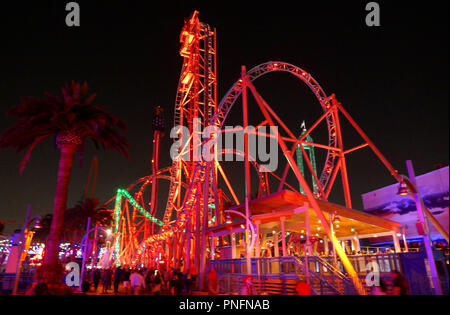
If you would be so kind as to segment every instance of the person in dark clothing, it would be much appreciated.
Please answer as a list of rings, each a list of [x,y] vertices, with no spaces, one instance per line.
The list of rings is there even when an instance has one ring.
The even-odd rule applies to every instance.
[[[102,293],[106,294],[108,290],[110,287],[111,282],[112,270],[111,269],[107,269],[103,271],[102,279],[103,285],[103,289]]]
[[[118,290],[121,279],[121,276],[122,270],[120,266],[116,268],[114,272],[114,293],[118,293]]]
[[[176,295],[178,294],[178,281],[179,279],[178,270],[173,270],[172,273],[170,283],[170,290],[171,294]]]
[[[197,272],[194,264],[192,264],[189,269],[188,273],[187,274],[187,290],[189,294],[192,294],[193,290],[196,289]]]
[[[372,287],[372,295],[387,295],[387,287],[386,283],[384,279],[380,279],[379,284]]]
[[[100,281],[101,279],[101,273],[99,269],[95,269],[93,276],[94,290],[96,292]]]
[[[161,290],[162,282],[162,278],[158,269],[157,271],[156,269],[155,274],[152,281],[153,287],[151,293],[155,295],[159,295]]]
[[[175,289],[176,293],[174,294],[179,294],[182,292],[184,285],[183,273],[179,270],[181,269],[177,269],[175,273],[176,274],[175,279]]]
[[[407,281],[405,277],[398,271],[393,271],[391,275],[393,280],[393,295],[408,295],[409,293],[409,286]]]
[[[89,292],[90,289],[90,285],[89,281],[85,281],[87,280],[83,281],[83,282],[81,286],[82,291],[85,295],[88,291]]]
[[[182,289],[184,293],[188,293],[189,291],[190,277],[188,280],[188,272],[186,271],[181,273],[182,277],[183,289]]]
[[[147,273],[145,277],[145,282],[146,288],[149,293],[151,293],[153,288],[154,273],[154,269],[152,267]]]
[[[174,294],[173,291],[175,287],[176,282],[174,281],[175,269],[172,267],[169,274],[168,292],[170,294]]]
[[[131,273],[129,269],[130,268],[124,268],[126,269],[122,270],[121,277],[122,282],[123,280],[124,293],[127,294],[128,294],[128,290],[130,287],[130,277]]]

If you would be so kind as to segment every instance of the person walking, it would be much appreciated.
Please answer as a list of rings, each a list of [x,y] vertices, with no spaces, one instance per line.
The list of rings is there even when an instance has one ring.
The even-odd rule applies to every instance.
[[[179,277],[178,270],[173,269],[171,276],[170,283],[170,294],[175,295],[179,294],[178,293],[178,283]]]
[[[399,271],[395,270],[391,274],[393,281],[393,295],[408,295],[409,293],[409,287],[408,283],[406,279]]]
[[[122,270],[120,266],[116,268],[114,272],[114,293],[118,293],[118,290],[121,279],[121,276]]]
[[[174,273],[175,271],[173,267],[172,266],[169,273],[168,290],[168,294],[173,295],[174,281]]]
[[[109,268],[105,270],[104,269],[102,276],[102,292],[103,294],[107,294],[107,292],[110,286],[111,278],[111,272]]]
[[[218,295],[219,291],[219,285],[218,280],[217,273],[214,268],[211,268],[211,269],[208,274],[208,295]]]
[[[165,292],[168,292],[169,290],[169,286],[171,275],[170,277],[171,272],[166,268],[164,268],[162,274],[163,282],[163,286],[162,290]]]
[[[93,274],[94,291],[95,292],[97,292],[97,289],[101,279],[101,274],[100,269],[96,268]]]
[[[387,295],[387,289],[386,282],[382,279],[379,280],[379,285],[377,285],[373,286],[372,291],[372,295]]]
[[[129,268],[124,268],[124,269],[121,274],[121,279],[123,283],[124,293],[124,294],[128,294],[128,290],[130,287],[130,273],[131,275]]]
[[[155,270],[155,274],[152,282],[153,286],[152,290],[152,294],[157,295],[159,295],[161,290],[162,282],[162,278],[160,273],[159,270]]]
[[[134,295],[140,295],[142,291],[146,287],[145,280],[143,276],[138,270],[134,270],[131,274],[130,277],[131,291],[132,291]]]
[[[112,268],[108,268],[107,270],[108,276],[108,282],[107,289],[110,290],[111,290],[111,286],[113,282],[112,280],[113,278],[113,272]]]
[[[189,294],[192,294],[193,290],[196,289],[196,282],[198,274],[197,273],[196,268],[194,264],[191,264],[191,265],[188,272],[188,290]]]
[[[184,276],[180,269],[179,268],[176,270],[175,283],[176,281],[175,288],[176,294],[180,294],[182,291],[184,287]]]
[[[249,275],[247,275],[243,278],[243,282],[244,284],[241,290],[241,295],[254,295],[256,294],[253,286],[253,277]]]
[[[153,268],[149,269],[151,270],[148,270],[146,275],[145,278],[146,289],[148,293],[152,293],[153,285],[155,284],[153,284],[155,277],[155,272]]]
[[[90,282],[86,280],[82,283],[81,287],[83,294],[87,294],[89,292],[90,288]]]
[[[190,281],[189,272],[183,271],[185,272],[181,272],[182,286],[182,292],[187,293],[189,292],[189,283]]]

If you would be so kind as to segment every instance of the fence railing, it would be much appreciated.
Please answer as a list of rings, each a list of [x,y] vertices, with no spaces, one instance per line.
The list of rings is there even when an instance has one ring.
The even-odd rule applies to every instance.
[[[294,257],[303,264],[307,264],[309,269],[316,274],[322,279],[333,285],[334,288],[338,290],[340,294],[350,295],[354,295],[358,294],[353,284],[352,280],[338,269],[325,260],[320,257],[316,256],[308,256],[308,258],[302,257]]]
[[[349,259],[356,273],[361,274],[367,274],[370,270],[371,267],[376,265],[379,269],[379,273],[389,273],[395,270],[402,272],[402,266],[401,261],[400,254],[394,253],[389,254],[380,254],[368,255],[348,256],[348,260]],[[322,256],[321,259],[325,261],[331,265],[335,265],[333,256]],[[338,258],[336,268],[345,275],[346,271],[341,261]]]
[[[289,279],[308,280],[314,292],[312,294],[357,294],[351,280],[339,259],[335,262],[333,256],[310,256],[306,259],[302,257],[289,257],[253,258],[251,262],[251,274],[255,277],[268,281],[274,286],[278,286],[278,291],[282,293],[287,290]],[[410,294],[417,295],[429,295],[435,293],[430,278],[426,271],[421,271],[424,266],[423,257],[415,253],[392,253],[383,254],[348,256],[350,261],[359,277],[367,294],[370,294],[372,289],[371,284],[377,271],[379,277],[388,285],[388,293],[392,293],[392,284],[391,271],[399,271],[406,277],[410,288]],[[211,260],[218,273],[223,275],[230,274],[235,278],[247,274],[246,259]],[[448,272],[441,272],[440,277],[443,294],[449,294]],[[276,278],[281,279],[277,285],[273,283]],[[366,281],[369,274],[370,282]],[[412,264],[417,267],[408,267]]]
[[[269,292],[269,294],[291,294],[295,292],[295,285],[297,281],[302,280],[309,283],[313,294],[356,294],[352,284],[344,275],[324,261],[310,258],[306,264],[304,260],[297,257],[290,256],[288,257],[256,258],[251,259],[251,274],[255,277],[254,285],[260,294]],[[245,259],[226,259],[222,260],[212,260],[211,263],[217,271],[222,282],[221,287],[230,292],[234,292],[239,291],[242,284],[242,279],[247,273],[247,265]],[[321,265],[317,268],[317,264]]]
[[[360,249],[362,255],[384,254],[388,254],[396,252],[394,251],[396,250],[389,246],[384,247],[366,246],[361,246]],[[419,252],[420,250],[420,248],[413,248],[409,247],[408,250],[408,252]]]
[[[281,276],[255,276],[253,282],[254,294],[259,295],[290,295],[295,294],[295,287],[298,280],[298,276],[286,275]],[[241,294],[241,292],[243,285],[243,279],[246,274],[219,274],[219,283],[220,293],[226,294],[237,295]]]
[[[0,295],[5,295],[12,294],[14,287],[16,279],[16,275],[14,274],[9,274],[4,273],[0,274]],[[28,287],[33,283],[33,276],[30,274],[22,274],[19,279],[17,292],[20,294],[25,292]]]

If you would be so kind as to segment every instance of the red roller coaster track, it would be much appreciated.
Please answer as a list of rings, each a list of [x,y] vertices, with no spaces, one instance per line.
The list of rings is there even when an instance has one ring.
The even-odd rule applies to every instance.
[[[222,129],[229,113],[241,96],[243,105],[243,128],[247,126],[248,111],[247,104],[247,90],[252,93],[265,120],[257,126],[267,125],[271,127],[286,159],[282,178],[271,172],[259,174],[259,196],[268,194],[269,180],[267,175],[278,182],[278,191],[286,188],[296,190],[285,182],[288,172],[292,171],[307,196],[310,206],[314,209],[343,264],[359,292],[363,292],[355,272],[339,242],[330,229],[329,224],[318,204],[317,199],[327,201],[339,172],[341,176],[346,207],[352,208],[351,196],[347,174],[346,155],[362,148],[370,147],[394,177],[401,182],[401,177],[337,100],[334,94],[328,96],[310,73],[289,63],[278,61],[272,61],[261,64],[248,71],[243,67],[240,77],[217,104],[216,41],[216,31],[198,19],[197,11],[185,23],[180,36],[181,47],[180,51],[183,61],[174,110],[174,125],[180,134],[184,125],[191,133],[195,132],[194,119],[201,119],[202,127],[213,126]],[[233,187],[217,159],[194,161],[180,158],[169,167],[158,170],[158,164],[153,169],[153,174],[140,179],[127,188],[128,193],[134,191],[134,201],[131,208],[126,200],[119,199],[116,203],[116,257],[121,263],[134,265],[142,263],[149,265],[160,259],[173,266],[179,265],[182,260],[188,270],[192,265],[202,273],[205,269],[207,256],[206,245],[215,239],[207,234],[208,227],[224,224],[224,198],[240,204]],[[255,80],[272,72],[286,72],[293,75],[307,85],[314,94],[324,112],[301,137],[295,135],[257,91],[253,84]],[[138,211],[148,209],[143,198],[145,188],[152,184],[150,215],[156,216],[156,194],[158,178],[170,180],[167,201],[160,231],[146,229],[149,216]],[[361,136],[363,144],[345,150],[340,121],[343,116]],[[293,155],[297,146],[301,148],[306,163],[318,187],[315,195],[294,161]],[[326,158],[320,175],[316,176],[303,144],[326,150]],[[248,205],[251,189],[248,147],[247,141],[244,152],[233,151],[234,154],[243,154],[245,159],[245,177],[246,191],[245,202],[246,216],[251,217]],[[307,143],[306,138],[321,124],[326,124],[328,131],[328,143]],[[202,143],[194,141],[192,137],[187,148],[190,158]],[[224,190],[218,187],[220,177],[225,184]],[[178,153],[187,149],[180,146]],[[152,159],[157,162],[159,154]],[[232,196],[227,198],[225,190]],[[253,255],[247,251],[247,257]]]

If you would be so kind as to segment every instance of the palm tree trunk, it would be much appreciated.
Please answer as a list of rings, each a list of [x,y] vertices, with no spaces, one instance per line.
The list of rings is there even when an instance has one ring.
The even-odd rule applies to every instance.
[[[59,247],[61,239],[63,225],[64,213],[66,208],[66,204],[69,184],[71,171],[76,150],[76,146],[70,144],[60,145],[61,156],[60,157],[57,180],[56,191],[54,199],[54,205],[52,222],[50,232],[46,244],[46,252],[44,260],[44,265],[54,265],[58,263],[58,259]]]

